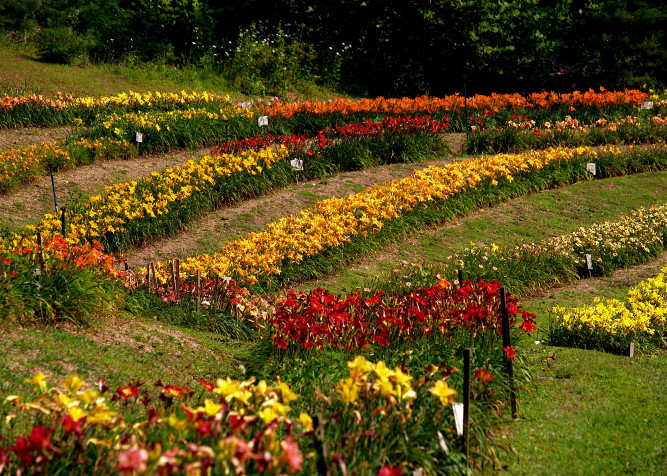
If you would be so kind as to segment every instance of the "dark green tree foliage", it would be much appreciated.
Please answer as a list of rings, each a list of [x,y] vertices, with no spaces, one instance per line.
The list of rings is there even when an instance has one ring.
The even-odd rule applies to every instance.
[[[35,22],[32,18],[34,14],[41,5],[41,0],[0,0],[0,30],[11,30],[19,32],[23,32],[28,29],[35,26]]]
[[[652,86],[664,86],[667,82],[667,8],[662,0],[614,0],[605,2],[590,2],[574,1],[571,5],[572,26],[567,37],[569,41],[562,47],[562,62],[563,72],[573,86],[580,88],[595,87],[606,84],[609,88],[630,87],[637,87],[645,83]],[[589,5],[589,11],[583,11],[584,3]]]
[[[281,78],[268,80],[277,86],[266,88],[257,71],[267,70],[275,48],[264,48],[280,35],[280,59],[283,52],[308,59],[303,65],[292,59],[283,68],[295,64],[293,73],[311,75],[322,83],[354,93],[391,96],[461,92],[464,79],[471,93],[505,92],[550,89],[566,91],[574,89],[636,87],[645,83],[656,88],[666,85],[667,41],[665,37],[667,10],[662,0],[509,0],[499,1],[445,0],[281,0],[0,0],[0,28],[13,31],[59,28],[48,32],[55,39],[57,34],[71,44],[84,45],[92,61],[141,60],[203,65],[239,76],[245,64],[257,67],[245,75],[245,83],[263,85],[258,90],[280,89]],[[250,25],[263,25],[256,30],[256,41],[250,42],[240,33],[252,30]]]

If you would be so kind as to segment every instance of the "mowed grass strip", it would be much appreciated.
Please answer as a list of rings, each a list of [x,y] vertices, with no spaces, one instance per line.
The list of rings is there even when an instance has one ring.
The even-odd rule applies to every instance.
[[[538,332],[518,346],[535,377],[532,388],[522,394],[518,404],[519,420],[508,424],[509,435],[520,458],[509,467],[509,474],[532,475],[664,474],[667,462],[667,394],[664,390],[667,385],[667,352],[663,350],[651,355],[640,355],[632,358],[595,351],[545,346],[534,343],[541,338]],[[525,308],[537,314],[538,328],[548,326],[550,308],[555,305],[573,307],[592,304],[595,297],[620,299],[627,295],[628,289],[642,280],[657,275],[667,263],[667,254],[663,254],[660,259],[648,264],[617,271],[613,276],[583,280],[571,286],[547,291],[523,302]],[[554,355],[555,359],[547,365],[547,355]]]
[[[429,262],[434,263],[445,262],[449,256],[473,243],[486,246],[494,243],[499,246],[514,244],[520,241],[536,242],[572,232],[579,228],[615,219],[635,208],[646,207],[667,202],[667,172],[652,172],[581,183],[537,193],[482,210],[453,221],[402,237],[387,245],[380,251],[364,258],[334,275],[301,283],[298,289],[308,289],[320,286],[333,292],[338,292],[367,286],[368,281],[375,276],[390,272],[402,261],[413,263]]]

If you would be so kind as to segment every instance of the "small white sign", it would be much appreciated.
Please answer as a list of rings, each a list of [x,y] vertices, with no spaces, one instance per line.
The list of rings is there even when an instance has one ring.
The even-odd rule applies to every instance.
[[[449,454],[449,450],[445,440],[443,436],[440,431],[437,431],[438,438],[440,447],[445,453],[445,454]],[[422,473],[423,475],[423,470]],[[413,475],[414,476],[414,472]]]
[[[228,286],[230,283],[232,278],[230,277],[223,277],[222,279]]]
[[[654,105],[654,102],[652,101],[645,101],[640,107],[640,109],[652,109]]]
[[[459,436],[463,435],[463,431],[464,409],[464,404],[455,402],[456,403],[452,403],[452,407],[455,419],[456,429],[457,433]]]
[[[143,141],[143,134],[139,132],[136,132],[136,134],[135,139],[137,143],[142,143]]]
[[[304,170],[303,165],[304,161],[301,159],[292,159],[290,162],[291,167],[295,170],[299,171],[303,171]]]
[[[594,175],[596,175],[596,163],[587,163],[586,165],[587,171],[588,171]]]
[[[246,110],[249,106],[250,108],[251,102],[247,101],[249,102],[242,102],[241,104],[241,108],[245,110],[245,108]]]
[[[590,254],[586,254],[586,262],[588,270],[593,270],[592,257]]]
[[[268,116],[260,116],[258,119],[258,124],[260,127],[264,126],[268,126]]]

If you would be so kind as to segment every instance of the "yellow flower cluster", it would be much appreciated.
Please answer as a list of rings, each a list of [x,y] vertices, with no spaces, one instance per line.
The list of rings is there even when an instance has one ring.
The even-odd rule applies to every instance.
[[[235,105],[228,104],[218,110],[220,112],[212,112],[205,109],[198,109],[192,108],[185,110],[151,112],[143,113],[128,113],[120,115],[116,113],[109,115],[101,122],[106,129],[113,129],[116,134],[121,135],[124,131],[120,127],[130,127],[133,133],[135,130],[144,131],[152,129],[158,132],[164,129],[170,131],[170,125],[176,121],[183,120],[188,121],[198,119],[217,121],[220,120],[226,120],[233,117],[238,117],[253,118],[253,111],[249,109],[243,109]]]
[[[225,103],[230,102],[230,97],[212,93],[205,92],[199,93],[194,91],[190,94],[183,90],[179,93],[165,92],[155,92],[139,93],[130,91],[130,92],[108,97],[76,97],[60,95],[59,99],[67,101],[73,107],[98,108],[113,106],[131,107],[142,106],[149,107],[154,106],[173,105],[198,104],[216,102]]]
[[[350,371],[350,377],[341,380],[335,389],[344,403],[356,404],[360,393],[388,398],[390,405],[404,400],[409,401],[415,398],[416,394],[411,385],[412,377],[397,367],[393,370],[387,367],[385,363],[381,361],[376,364],[368,361],[362,356],[358,356],[352,361],[348,362],[348,367]],[[373,378],[369,378],[372,372]]]
[[[629,290],[628,297],[624,302],[614,299],[603,300],[597,297],[593,306],[569,309],[558,307],[553,308],[552,312],[557,323],[566,327],[568,331],[579,331],[583,330],[604,333],[613,336],[643,335],[650,336],[664,331],[667,317],[667,268],[663,268],[661,273],[656,277],[647,279]]]
[[[477,159],[473,158],[439,167],[431,167],[416,171],[409,177],[370,188],[346,198],[322,200],[310,209],[302,210],[299,217],[289,216],[269,225],[265,232],[251,233],[225,245],[219,253],[188,258],[181,263],[181,273],[187,276],[193,276],[199,268],[204,274],[235,275],[239,280],[254,284],[260,275],[280,274],[282,264],[299,264],[305,257],[314,255],[327,248],[343,245],[356,235],[374,233],[384,226],[385,221],[395,219],[417,206],[436,200],[442,200],[467,189],[471,189],[488,179],[493,186],[503,179],[513,182],[515,174],[528,171],[532,168],[538,169],[551,162],[564,161],[583,156],[594,158],[597,153],[589,148],[562,148],[518,154],[501,154]],[[621,153],[618,148],[606,148],[607,153]]]
[[[168,169],[161,173],[154,172],[143,180],[121,183],[106,187],[105,194],[90,197],[79,214],[67,217],[67,240],[73,243],[125,230],[128,222],[148,217],[155,217],[169,213],[169,207],[177,206],[193,194],[204,190],[214,184],[221,178],[241,172],[260,173],[264,167],[269,168],[274,162],[285,159],[289,153],[285,147],[277,149],[269,147],[260,151],[247,151],[238,155],[224,154],[213,156],[206,156],[197,162],[189,161],[181,167]],[[41,232],[45,240],[61,233],[62,223],[60,217],[48,213],[38,225],[30,225],[25,228],[22,236],[16,235],[5,241],[0,241],[0,250],[15,248],[21,240],[24,246],[34,245],[36,233]]]
[[[85,384],[78,376],[72,375],[63,380],[60,387],[50,389],[43,373],[39,371],[30,379],[26,380],[26,383],[32,384],[34,391],[39,390],[43,392],[37,400],[30,402],[23,402],[21,396],[10,396],[5,399],[5,403],[11,402],[19,412],[26,412],[32,410],[36,410],[46,415],[62,416],[68,415],[75,421],[82,421],[85,417],[85,424],[91,427],[102,425],[108,428],[118,425],[122,426],[121,419],[114,410],[110,408],[107,401],[97,390],[90,388],[84,389]],[[7,417],[7,422],[17,417],[17,413],[10,413]]]

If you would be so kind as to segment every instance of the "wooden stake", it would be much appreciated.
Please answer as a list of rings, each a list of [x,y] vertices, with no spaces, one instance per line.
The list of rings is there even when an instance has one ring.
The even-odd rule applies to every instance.
[[[634,357],[634,343],[630,343],[629,350],[629,357],[632,358]]]
[[[470,397],[471,358],[471,348],[467,348],[463,350],[464,360],[464,373],[463,396],[463,407],[464,405],[463,421],[464,454],[467,462],[469,455],[469,419]]]
[[[197,312],[201,311],[200,310],[200,306],[201,286],[201,271],[199,268],[197,271],[197,290],[196,288],[197,296]]]
[[[39,254],[39,264],[40,268],[44,269],[43,243],[42,236],[41,232],[37,232],[37,243]]]
[[[158,280],[156,272],[156,266],[151,262],[150,264],[151,270],[153,277],[154,283],[154,287],[156,294],[158,293],[158,289],[159,285],[158,284]]]
[[[6,275],[6,272],[5,272],[3,263],[0,259],[0,276],[3,277]]]
[[[216,275],[215,285],[212,306],[213,304],[213,313],[215,314],[217,310],[218,297],[219,285],[219,276]]]
[[[147,287],[149,294],[151,291],[151,270],[150,263],[147,267],[147,277],[146,275],[147,283]]]
[[[170,264],[172,279],[172,285],[174,293],[174,295],[177,295],[177,285],[175,269],[174,263],[173,260]]]
[[[175,262],[176,270],[175,269],[176,277],[176,299],[179,300],[180,298],[180,260],[176,258]]]
[[[508,311],[506,304],[506,292],[504,287],[500,287],[501,309],[501,317],[502,321],[501,324],[503,347],[511,347],[511,342]],[[506,358],[506,362],[510,391],[510,399],[512,416],[513,420],[517,418],[516,398],[513,367],[513,362],[511,358]]]

